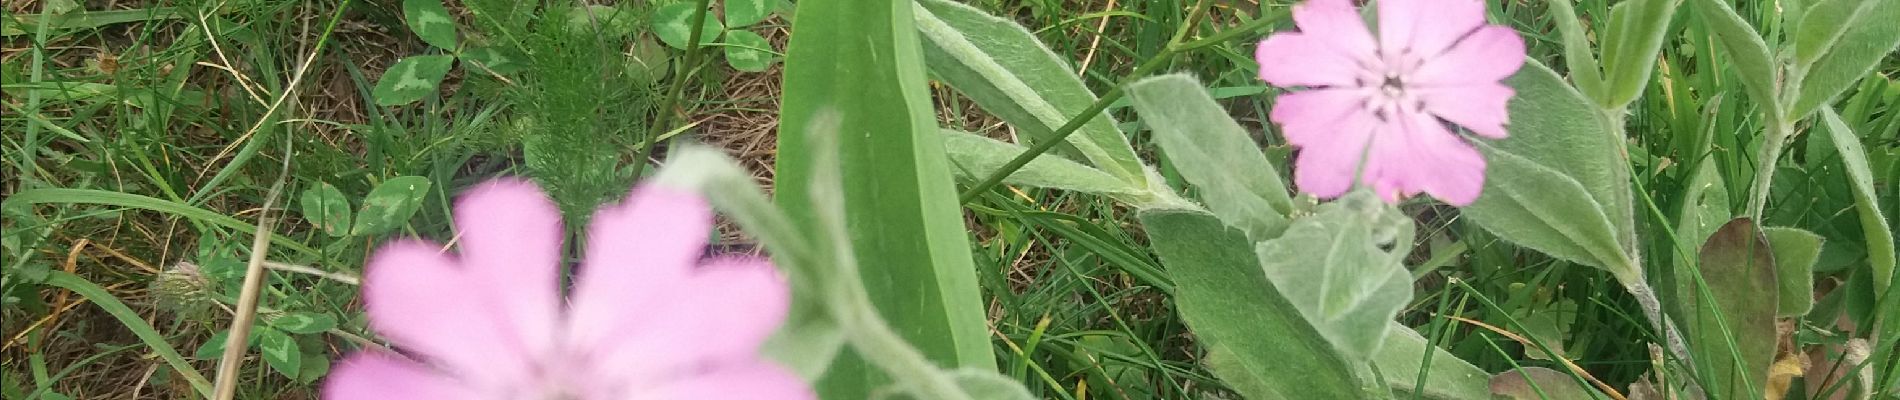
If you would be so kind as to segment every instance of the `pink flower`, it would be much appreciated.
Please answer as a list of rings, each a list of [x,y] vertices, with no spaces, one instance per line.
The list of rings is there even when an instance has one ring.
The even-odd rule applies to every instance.
[[[570,296],[562,296],[562,229],[558,210],[534,184],[519,180],[498,180],[470,190],[455,205],[460,255],[446,254],[439,244],[401,240],[378,248],[366,267],[365,302],[372,327],[418,361],[385,352],[361,351],[340,362],[324,385],[325,399],[815,399],[807,383],[757,355],[762,342],[779,326],[789,309],[789,287],[768,261],[749,258],[721,258],[701,263],[701,253],[711,228],[711,211],[700,197],[659,187],[641,186],[621,205],[602,209],[593,217],[581,264]]]
[[[1482,0],[1379,0],[1377,39],[1348,0],[1309,0],[1295,7],[1292,14],[1299,31],[1276,33],[1259,44],[1256,55],[1262,79],[1276,86],[1308,88],[1280,96],[1269,118],[1282,126],[1285,137],[1298,149],[1294,182],[1301,190],[1330,199],[1350,190],[1363,157],[1361,176],[1387,203],[1422,192],[1453,205],[1467,205],[1477,198],[1483,184],[1485,163],[1478,152],[1445,124],[1455,124],[1479,136],[1495,139],[1506,138],[1506,104],[1514,91],[1499,82],[1518,70],[1526,56],[1522,39],[1509,27],[1485,24]]]

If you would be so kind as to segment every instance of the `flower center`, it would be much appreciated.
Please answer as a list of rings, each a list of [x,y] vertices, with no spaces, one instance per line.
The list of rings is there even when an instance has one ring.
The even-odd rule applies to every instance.
[[[1403,97],[1405,93],[1405,87],[1402,79],[1396,74],[1386,75],[1383,80],[1380,87],[1383,93],[1389,98],[1394,99],[1398,99]]]

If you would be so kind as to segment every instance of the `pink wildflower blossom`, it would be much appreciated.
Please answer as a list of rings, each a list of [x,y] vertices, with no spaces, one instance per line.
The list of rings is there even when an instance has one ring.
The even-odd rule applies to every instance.
[[[439,244],[400,240],[377,249],[366,267],[365,300],[372,328],[415,359],[385,352],[361,351],[340,362],[324,384],[325,399],[815,399],[807,383],[757,355],[762,342],[779,326],[789,309],[789,287],[767,261],[750,258],[723,258],[701,263],[701,254],[711,227],[711,211],[701,198],[653,185],[638,187],[624,204],[599,210],[592,219],[583,259],[571,295],[563,296],[560,267],[563,231],[557,209],[534,184],[519,180],[499,180],[468,191],[455,206],[460,254],[446,254]]]
[[[1309,0],[1292,9],[1298,32],[1276,33],[1259,44],[1256,55],[1262,79],[1276,86],[1307,88],[1280,96],[1269,118],[1282,126],[1286,139],[1300,150],[1296,161],[1295,184],[1303,191],[1327,198],[1340,196],[1353,186],[1356,171],[1387,203],[1422,192],[1452,205],[1467,205],[1477,198],[1483,185],[1485,161],[1471,145],[1447,127],[1447,121],[1484,138],[1506,138],[1507,103],[1514,90],[1500,83],[1520,68],[1526,55],[1523,41],[1511,28],[1485,23],[1483,0],[1379,0],[1377,38],[1348,0]]]

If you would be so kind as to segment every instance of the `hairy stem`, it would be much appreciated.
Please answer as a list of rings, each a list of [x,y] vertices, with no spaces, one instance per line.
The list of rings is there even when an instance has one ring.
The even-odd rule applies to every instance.
[[[1750,201],[1748,205],[1747,215],[1756,220],[1761,220],[1769,195],[1769,191],[1775,170],[1776,163],[1781,155],[1786,142],[1793,129],[1790,123],[1780,122],[1778,117],[1769,124],[1762,146],[1759,151],[1756,173],[1752,188]]]
[[[1620,279],[1629,293],[1637,299],[1640,307],[1651,325],[1660,331],[1664,337],[1665,344],[1671,353],[1685,364],[1694,366],[1694,361],[1689,352],[1682,336],[1671,319],[1662,311],[1660,303],[1653,289],[1640,278],[1628,279]]]

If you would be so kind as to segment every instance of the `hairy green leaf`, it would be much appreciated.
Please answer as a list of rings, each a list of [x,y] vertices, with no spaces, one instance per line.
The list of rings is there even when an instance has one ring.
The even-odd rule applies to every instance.
[[[1762,397],[1776,349],[1777,334],[1775,322],[1779,300],[1773,252],[1752,219],[1738,218],[1720,227],[1701,248],[1699,266],[1700,282],[1681,282],[1693,296],[1683,299],[1686,323],[1682,326],[1705,389],[1713,398],[1734,399]]]
[[[892,328],[931,361],[945,368],[995,369],[995,362],[966,232],[928,92],[922,55],[909,3],[872,0],[806,0],[798,3],[784,77],[776,182],[779,205],[811,236],[820,236],[825,223],[811,197],[822,154],[836,154],[842,168],[844,221],[868,294]],[[889,381],[851,352],[841,355],[819,386],[823,398],[860,398]],[[835,128],[815,128],[820,120]]]
[[[1813,266],[1819,256],[1824,240],[1821,236],[1797,228],[1785,227],[1764,227],[1763,231],[1773,253],[1777,272],[1779,299],[1778,316],[1783,317],[1801,317],[1812,309],[1814,292]]]
[[[1069,65],[1035,39],[1031,33],[1010,20],[989,15],[972,7],[946,0],[924,0],[913,3],[917,27],[922,34],[931,72],[984,109],[1018,129],[1027,145],[1046,138],[1097,100]],[[1094,117],[1067,139],[1067,144],[1055,147],[1127,182],[1146,185],[1147,178],[1141,162],[1112,118],[1104,114]]]
[[[1367,398],[1358,370],[1337,351],[1270,282],[1262,269],[1251,267],[1260,263],[1245,233],[1228,227],[1213,215],[1203,211],[1152,209],[1141,211],[1139,217],[1150,236],[1151,244],[1177,285],[1175,300],[1178,314],[1194,332],[1199,343],[1209,352],[1212,372],[1248,399]]]
[[[1612,10],[1612,18],[1604,51],[1605,76],[1609,91],[1608,102],[1603,103],[1608,109],[1621,109],[1637,98],[1648,83],[1657,63],[1658,54],[1669,33],[1668,26],[1681,0],[1632,0],[1617,3]]]
[[[1894,272],[1896,261],[1894,234],[1881,212],[1873,175],[1867,160],[1867,153],[1861,144],[1860,139],[1847,125],[1832,108],[1823,108],[1820,114],[1821,126],[1825,128],[1845,167],[1855,199],[1855,205],[1867,244],[1869,265],[1874,278],[1876,292],[1880,292],[1896,282]]]
[[[1891,59],[1900,41],[1900,24],[1891,21],[1900,21],[1900,0],[1864,0],[1875,3],[1866,8],[1860,23],[1854,24],[1841,34],[1840,38],[1805,71],[1799,91],[1786,111],[1790,120],[1802,118],[1821,108],[1866,76],[1885,59]]]
[[[1581,21],[1577,16],[1570,0],[1549,0],[1548,4],[1550,17],[1557,26],[1563,40],[1564,55],[1567,69],[1580,92],[1594,100],[1607,101],[1601,68],[1593,54],[1593,50]]]
[[[1483,192],[1475,202],[1462,210],[1465,215],[1482,227],[1520,245],[1567,260],[1604,269],[1623,279],[1640,279],[1640,267],[1630,262],[1629,254],[1633,233],[1626,165],[1621,157],[1618,139],[1590,104],[1553,72],[1534,60],[1527,61],[1524,68],[1506,82],[1518,91],[1509,104],[1511,137],[1500,141],[1474,141],[1489,163]]]
[[[1412,222],[1395,209],[1383,203],[1368,191],[1358,191],[1321,206],[1314,215],[1296,219],[1279,238],[1259,243],[1258,249],[1260,264],[1266,276],[1315,328],[1351,362],[1364,362],[1376,354],[1384,340],[1389,323],[1413,296],[1410,275],[1401,263],[1412,244]]]
[[[1426,399],[1441,400],[1483,399],[1491,397],[1487,384],[1490,374],[1443,349],[1432,346],[1428,340],[1413,329],[1395,321],[1390,321],[1382,347],[1372,360],[1379,373],[1390,387],[1403,398],[1409,398],[1415,394]],[[1421,393],[1412,393],[1418,386],[1421,375],[1425,380]],[[1428,348],[1431,352],[1429,367],[1424,369]]]
[[[1834,46],[1847,29],[1856,24],[1870,7],[1882,0],[1821,0],[1806,8],[1794,38],[1795,63],[1802,71],[1809,67]]]
[[[1131,204],[1140,204],[1144,202],[1143,198],[1150,196],[1146,191],[1091,167],[1058,157],[1037,157],[1005,178],[1004,182],[1011,184],[1068,190],[1107,195]],[[968,179],[981,179],[993,173],[1027,148],[974,134],[949,130],[943,130],[943,142],[956,174]]]
[[[1727,65],[1734,67],[1739,74],[1742,87],[1770,119],[1770,124],[1783,118],[1782,107],[1777,96],[1780,79],[1778,67],[1759,33],[1737,14],[1726,0],[1690,0],[1697,14],[1713,31],[1727,54]]]
[[[1254,239],[1267,239],[1278,235],[1287,225],[1285,214],[1292,212],[1292,203],[1288,190],[1277,169],[1268,161],[1248,134],[1216,103],[1196,80],[1186,75],[1171,75],[1142,80],[1130,86],[1128,92],[1136,109],[1178,171],[1199,189],[1200,197],[1214,213],[1227,222],[1241,228]]]

